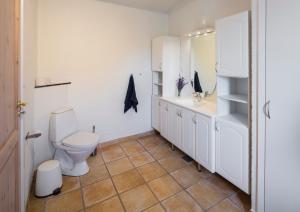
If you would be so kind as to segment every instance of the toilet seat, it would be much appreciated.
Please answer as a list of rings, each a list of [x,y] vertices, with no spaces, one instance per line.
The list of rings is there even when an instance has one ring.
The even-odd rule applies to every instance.
[[[78,132],[69,136],[65,139],[62,142],[63,145],[69,147],[78,149],[82,150],[83,149],[87,149],[92,148],[96,146],[98,142],[98,135],[93,133],[83,132]]]

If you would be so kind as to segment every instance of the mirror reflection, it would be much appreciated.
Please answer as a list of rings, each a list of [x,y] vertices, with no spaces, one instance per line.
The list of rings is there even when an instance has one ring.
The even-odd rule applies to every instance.
[[[195,91],[198,92],[199,88],[198,87],[200,83],[201,89],[203,93],[213,94],[216,86],[216,76],[215,65],[216,61],[215,40],[215,32],[208,33],[204,33],[203,35],[198,35],[191,38],[191,79],[193,83]],[[197,73],[198,74],[199,84],[197,82]]]

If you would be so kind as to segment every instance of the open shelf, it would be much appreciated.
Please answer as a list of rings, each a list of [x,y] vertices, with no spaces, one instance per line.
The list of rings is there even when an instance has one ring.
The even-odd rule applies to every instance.
[[[244,126],[244,127],[248,128],[248,116],[246,114],[238,113],[229,113],[229,114],[222,116],[220,116],[216,119],[223,121],[229,122],[235,124]]]
[[[221,98],[225,100],[233,101],[246,104],[248,103],[248,97],[247,95],[239,94],[229,94],[227,95],[220,95],[219,98]]]

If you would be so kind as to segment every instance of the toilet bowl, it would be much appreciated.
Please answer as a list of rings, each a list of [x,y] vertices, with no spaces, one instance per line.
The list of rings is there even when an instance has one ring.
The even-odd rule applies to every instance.
[[[99,136],[93,133],[84,132],[78,131],[76,116],[74,111],[72,107],[63,107],[51,113],[49,127],[50,125],[49,132],[50,139],[55,149],[54,159],[59,161],[62,171],[62,175],[75,176],[80,176],[88,173],[89,169],[88,165],[86,160],[95,149],[98,143]]]

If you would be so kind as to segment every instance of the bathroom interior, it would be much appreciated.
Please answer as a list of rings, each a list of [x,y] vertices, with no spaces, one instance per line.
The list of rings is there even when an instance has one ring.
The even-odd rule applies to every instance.
[[[267,1],[247,0],[21,0],[19,4],[20,20],[20,101],[18,106],[20,121],[20,193],[18,206],[1,205],[1,211],[88,211],[149,211],[157,212],[164,211],[207,211],[211,212],[248,211],[296,211],[300,206],[290,194],[287,201],[277,189],[284,188],[273,181],[283,176],[267,166],[271,160],[284,170],[297,173],[274,157],[280,147],[273,148],[274,155],[269,154],[269,146],[261,146],[268,132],[263,124],[270,120],[279,122],[279,117],[275,116],[276,104],[260,94],[267,91],[262,69],[267,67],[260,58],[264,57],[265,38],[270,39],[270,46],[278,41],[273,36],[265,37],[266,26],[275,31],[275,24],[263,25],[270,20],[266,14],[277,20],[281,3],[274,1],[267,6]],[[283,21],[288,18],[287,12],[295,4],[288,0],[291,6],[281,9],[286,12]],[[290,132],[290,144],[296,145]],[[292,189],[295,194],[300,188],[296,185]],[[293,181],[295,177],[288,177],[283,178]],[[293,23],[290,18],[286,27]],[[274,133],[272,139],[277,141]]]

